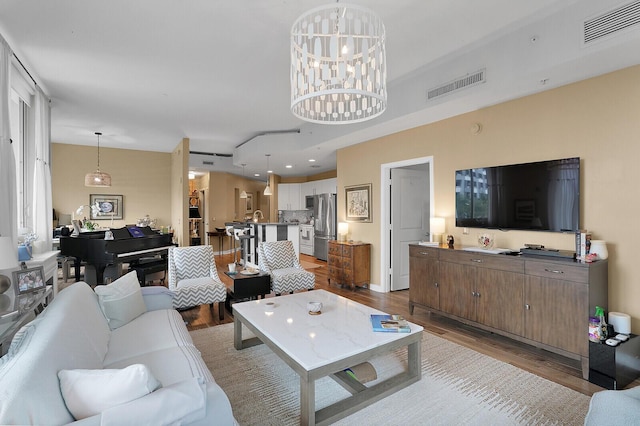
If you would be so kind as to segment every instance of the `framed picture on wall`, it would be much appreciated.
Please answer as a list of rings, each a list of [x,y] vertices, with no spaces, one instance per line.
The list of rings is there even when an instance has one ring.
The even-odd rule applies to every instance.
[[[249,213],[253,213],[253,194],[251,193],[247,193],[245,214],[246,213],[249,214]]]
[[[91,209],[90,220],[100,220],[123,219],[123,195],[90,194],[90,200],[89,205],[93,206],[96,202],[98,206],[98,211],[94,213],[94,209]]]
[[[371,189],[372,185],[370,184],[365,184],[349,186],[345,186],[346,205],[346,221],[351,222],[372,222],[371,205]]]

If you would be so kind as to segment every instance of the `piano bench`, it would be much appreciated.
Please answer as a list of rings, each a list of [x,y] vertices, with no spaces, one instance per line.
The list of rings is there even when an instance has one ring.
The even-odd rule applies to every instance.
[[[147,282],[147,276],[156,273],[160,272],[164,272],[166,278],[167,264],[167,259],[159,259],[157,260],[149,261],[145,261],[138,263],[130,265],[129,270],[131,271],[135,270],[139,281],[141,286],[146,286]]]

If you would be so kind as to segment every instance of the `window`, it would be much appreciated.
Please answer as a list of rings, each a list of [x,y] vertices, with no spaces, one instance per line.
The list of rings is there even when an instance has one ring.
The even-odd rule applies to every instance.
[[[15,63],[11,75],[11,87],[10,120],[12,147],[14,152],[16,168],[17,200],[17,214],[18,228],[34,228],[34,221],[32,208],[33,200],[33,181],[35,158],[34,120],[31,106],[34,92],[34,85],[23,73]]]

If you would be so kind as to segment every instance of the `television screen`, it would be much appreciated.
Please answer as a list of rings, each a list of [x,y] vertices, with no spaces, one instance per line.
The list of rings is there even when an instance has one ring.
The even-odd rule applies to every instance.
[[[532,230],[556,232],[576,232],[579,228],[580,158],[570,158],[529,163],[460,170],[456,171],[456,226],[512,230]]]

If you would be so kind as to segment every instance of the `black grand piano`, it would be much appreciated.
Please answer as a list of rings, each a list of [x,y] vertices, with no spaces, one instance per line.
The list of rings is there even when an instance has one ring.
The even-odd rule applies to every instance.
[[[172,239],[172,234],[162,234],[147,227],[129,227],[111,229],[113,240],[105,240],[105,231],[83,232],[76,236],[60,236],[60,249],[61,255],[75,258],[75,273],[76,281],[79,280],[81,262],[85,262],[85,281],[92,285],[104,284],[105,269],[109,271],[109,276],[117,278],[122,274],[122,263],[128,263],[134,265],[141,261],[152,258],[166,258],[169,248],[173,246]],[[90,273],[86,269],[95,270],[95,277]]]

